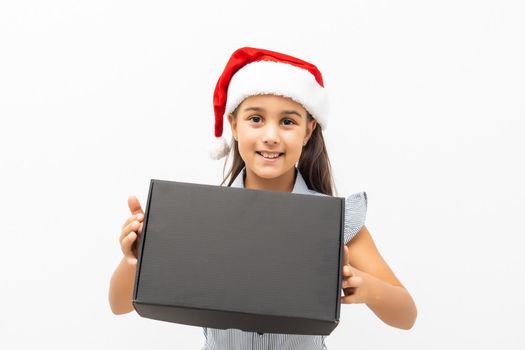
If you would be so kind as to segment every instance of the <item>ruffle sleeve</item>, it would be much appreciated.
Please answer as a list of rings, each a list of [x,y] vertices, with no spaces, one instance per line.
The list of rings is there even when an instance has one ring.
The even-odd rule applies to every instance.
[[[345,208],[344,231],[344,243],[346,244],[357,234],[364,224],[365,222],[367,207],[367,196],[365,191],[352,194],[345,198]]]

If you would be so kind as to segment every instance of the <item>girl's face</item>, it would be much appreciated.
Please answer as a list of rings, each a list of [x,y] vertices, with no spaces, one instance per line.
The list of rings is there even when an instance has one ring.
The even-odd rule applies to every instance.
[[[246,98],[237,109],[236,119],[230,113],[228,117],[234,138],[238,141],[239,152],[245,163],[247,169],[254,173],[258,178],[273,179],[294,170],[295,166],[299,159],[304,145],[310,137],[316,125],[316,120],[307,121],[307,111],[298,103],[289,98],[273,95],[257,95]]]

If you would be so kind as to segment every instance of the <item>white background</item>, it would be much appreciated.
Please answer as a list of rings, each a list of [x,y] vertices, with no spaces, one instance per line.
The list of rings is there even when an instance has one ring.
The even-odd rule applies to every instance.
[[[110,277],[121,257],[117,234],[128,215],[127,196],[134,193],[144,204],[151,178],[219,185],[224,163],[210,160],[206,154],[213,135],[212,95],[215,84],[231,53],[241,46],[261,47],[294,55],[319,66],[332,99],[332,115],[325,135],[340,197],[365,189],[369,203],[366,223],[383,257],[412,295],[418,307],[417,323],[409,332],[386,325],[364,304],[342,306],[341,323],[327,339],[328,349],[524,349],[523,316],[525,309],[523,215],[525,207],[524,165],[525,71],[525,5],[519,1],[293,1],[236,2],[106,1],[3,1],[0,5],[0,166],[1,224],[0,349],[199,349],[204,340],[201,328],[140,318],[135,312],[119,316],[111,314],[107,298]]]

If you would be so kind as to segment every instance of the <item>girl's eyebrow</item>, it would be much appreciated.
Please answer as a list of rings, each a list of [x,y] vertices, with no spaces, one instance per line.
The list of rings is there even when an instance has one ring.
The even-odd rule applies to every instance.
[[[281,112],[281,115],[287,115],[294,114],[298,116],[299,118],[303,118],[302,117],[297,111],[293,110],[285,110]],[[248,107],[244,109],[243,112],[249,111],[251,110],[259,112],[266,112],[264,108],[258,107]]]

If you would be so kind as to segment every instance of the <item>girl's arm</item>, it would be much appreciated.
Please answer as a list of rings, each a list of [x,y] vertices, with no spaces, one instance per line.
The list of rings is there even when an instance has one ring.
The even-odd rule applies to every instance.
[[[394,327],[404,329],[409,329],[413,327],[417,316],[417,308],[410,294],[397,278],[380,254],[367,228],[363,225],[355,237],[347,244],[349,257],[350,265],[361,272],[360,275],[365,280],[363,284],[366,290],[366,304],[382,321]]]
[[[109,292],[109,301],[113,314],[121,314],[128,313],[135,310],[132,303],[132,298],[135,274],[136,268],[136,264],[130,264],[124,256],[111,277]]]

